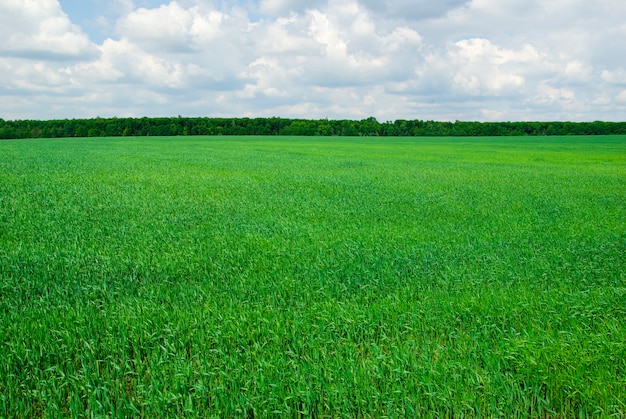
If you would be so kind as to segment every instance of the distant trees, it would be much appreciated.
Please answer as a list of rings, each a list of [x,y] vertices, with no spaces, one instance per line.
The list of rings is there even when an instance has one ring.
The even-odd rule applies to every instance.
[[[160,136],[215,135],[279,135],[302,136],[527,136],[560,135],[605,135],[626,134],[626,122],[558,122],[474,122],[462,121],[450,122],[414,120],[401,120],[381,122],[372,117],[361,120],[336,120],[322,119],[318,120],[277,118],[186,118],[178,116],[169,118],[106,118],[51,120],[21,120],[7,121],[0,119],[0,139],[76,137]]]

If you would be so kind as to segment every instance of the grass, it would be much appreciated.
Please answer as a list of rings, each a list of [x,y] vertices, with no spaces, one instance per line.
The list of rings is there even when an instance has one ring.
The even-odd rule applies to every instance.
[[[626,408],[626,137],[458,138],[345,138],[207,137],[32,140],[0,142],[0,417],[109,416],[113,417],[424,416],[625,416]]]

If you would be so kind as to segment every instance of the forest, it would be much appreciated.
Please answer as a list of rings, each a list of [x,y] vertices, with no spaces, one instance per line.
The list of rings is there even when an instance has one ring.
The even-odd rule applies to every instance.
[[[0,139],[83,137],[156,136],[221,135],[275,135],[298,136],[540,136],[563,135],[626,135],[626,122],[486,122],[403,120],[380,122],[371,117],[362,120],[294,119],[274,117],[264,118],[179,117],[105,118],[49,120],[0,120]]]

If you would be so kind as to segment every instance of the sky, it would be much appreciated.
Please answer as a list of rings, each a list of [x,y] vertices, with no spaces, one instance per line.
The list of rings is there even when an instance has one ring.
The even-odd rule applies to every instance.
[[[363,119],[373,116],[382,122],[400,119],[486,121],[626,121],[626,3],[622,0],[176,0],[0,0],[0,118],[7,120],[161,116],[260,117]]]

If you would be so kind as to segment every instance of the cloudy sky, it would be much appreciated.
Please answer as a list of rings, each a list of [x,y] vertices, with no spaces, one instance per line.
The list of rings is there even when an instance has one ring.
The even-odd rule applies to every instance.
[[[521,120],[626,121],[626,2],[622,0],[179,0],[0,0],[0,119],[33,119],[144,116],[270,116],[341,119],[362,119],[373,115],[380,121],[402,119],[469,120]]]

